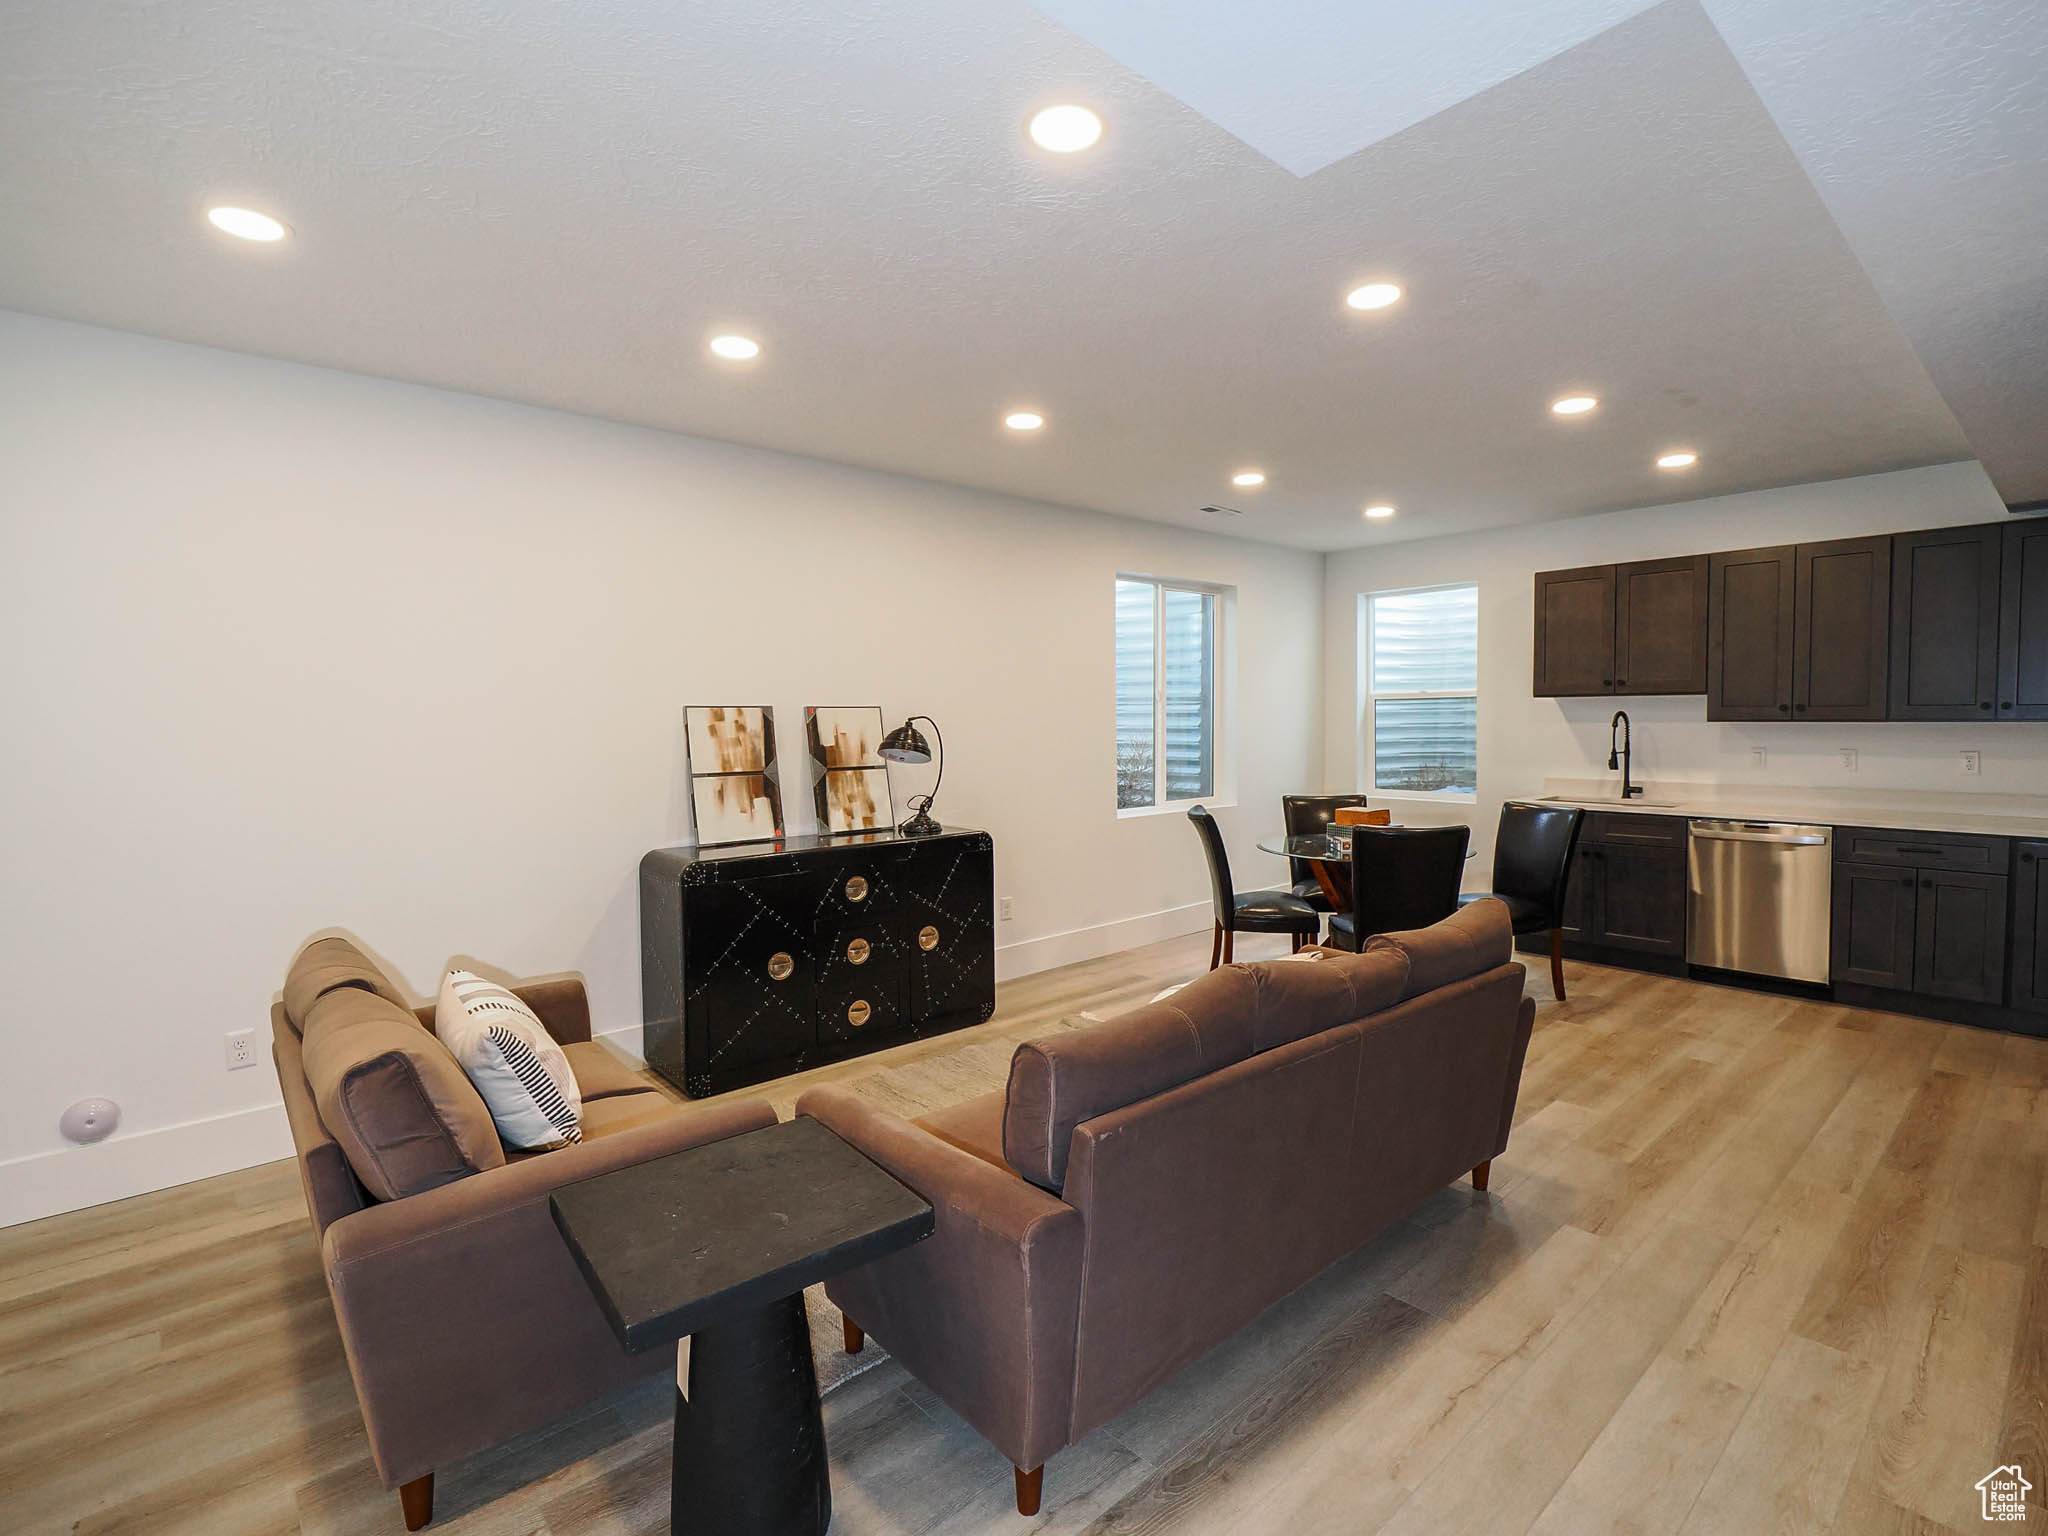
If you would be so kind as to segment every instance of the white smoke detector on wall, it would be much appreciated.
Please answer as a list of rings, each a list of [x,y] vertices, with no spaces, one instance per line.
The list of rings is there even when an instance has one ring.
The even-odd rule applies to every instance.
[[[104,1097],[89,1097],[72,1104],[60,1115],[59,1129],[66,1138],[76,1143],[89,1144],[103,1140],[117,1129],[121,1112],[117,1102]]]

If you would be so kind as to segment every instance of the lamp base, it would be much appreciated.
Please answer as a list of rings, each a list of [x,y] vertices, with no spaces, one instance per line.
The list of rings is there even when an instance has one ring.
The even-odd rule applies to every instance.
[[[902,836],[917,836],[934,835],[943,831],[942,825],[929,814],[929,803],[917,809],[916,814],[900,825],[897,829]]]

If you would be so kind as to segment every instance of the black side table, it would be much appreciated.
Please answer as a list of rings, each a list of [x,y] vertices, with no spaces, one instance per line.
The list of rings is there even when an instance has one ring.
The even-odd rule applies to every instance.
[[[907,1246],[933,1232],[933,1207],[817,1121],[799,1118],[565,1186],[549,1197],[554,1220],[623,1346],[634,1353],[692,1336],[687,1394],[677,1388],[670,1529],[736,1536],[824,1536],[830,1520],[829,1475],[802,1288]]]

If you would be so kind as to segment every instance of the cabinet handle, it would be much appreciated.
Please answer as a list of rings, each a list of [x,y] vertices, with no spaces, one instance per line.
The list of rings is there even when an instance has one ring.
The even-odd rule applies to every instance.
[[[1902,886],[1910,887],[1915,883],[1914,877],[1909,875],[1901,878],[1899,882]]]
[[[1992,701],[1980,701],[1980,709],[1987,711],[1991,710],[1993,707]]]
[[[940,941],[940,934],[936,926],[927,925],[918,932],[917,941],[921,950],[929,952],[937,947]]]
[[[1777,707],[1780,713],[1790,713],[1792,707],[1787,703],[1780,702]]]
[[[845,885],[845,894],[848,900],[856,903],[865,900],[869,892],[869,884],[865,877],[856,875],[850,878]]]
[[[2009,701],[2001,701],[2000,708],[2005,711],[2011,711],[2015,706]]]
[[[2035,856],[2031,853],[2022,853],[2019,860],[2023,863],[2031,863],[2035,861]]]
[[[856,966],[864,964],[870,958],[871,948],[869,942],[863,938],[855,938],[847,946],[846,955],[849,962]]]
[[[865,1024],[871,1016],[871,1006],[866,1000],[855,1000],[847,1009],[847,1020],[850,1026],[857,1028]]]
[[[1614,686],[1620,687],[1627,685],[1627,678],[1617,677],[1614,681]]]
[[[1941,848],[1918,846],[1899,845],[1896,850],[1900,854],[1924,857],[1946,857],[1947,850]]]
[[[1809,706],[1804,703],[1796,704],[1796,712],[1805,712]]]
[[[1929,889],[1933,888],[1934,883],[1931,878],[1923,878],[1920,883],[1923,889]]]
[[[768,961],[767,970],[771,980],[779,982],[787,979],[793,973],[794,965],[792,956],[786,952],[776,952]]]

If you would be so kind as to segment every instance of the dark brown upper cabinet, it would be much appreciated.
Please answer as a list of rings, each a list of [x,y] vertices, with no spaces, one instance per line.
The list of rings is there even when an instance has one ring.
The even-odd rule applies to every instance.
[[[1706,557],[1698,556],[1538,573],[1535,579],[1534,694],[1544,697],[1702,693],[1706,686]]]
[[[1535,577],[1534,694],[1539,697],[1604,695],[1614,692],[1616,568],[1611,565],[1541,573]]]
[[[1791,718],[1795,622],[1796,547],[1779,547],[1713,554],[1709,558],[1708,627],[1708,718],[1714,720],[1770,720]]]
[[[1887,710],[1892,535],[1797,545],[1793,718],[1820,721],[1883,720]]]
[[[1997,718],[2013,720],[2048,720],[2048,517],[2032,517],[2011,522],[2002,528],[2003,539],[1997,703]]]
[[[1980,525],[1901,534],[1893,536],[1889,718],[1900,720],[1963,720],[1987,718],[1994,712],[1999,663],[2001,564],[2006,528],[2002,525]]]

